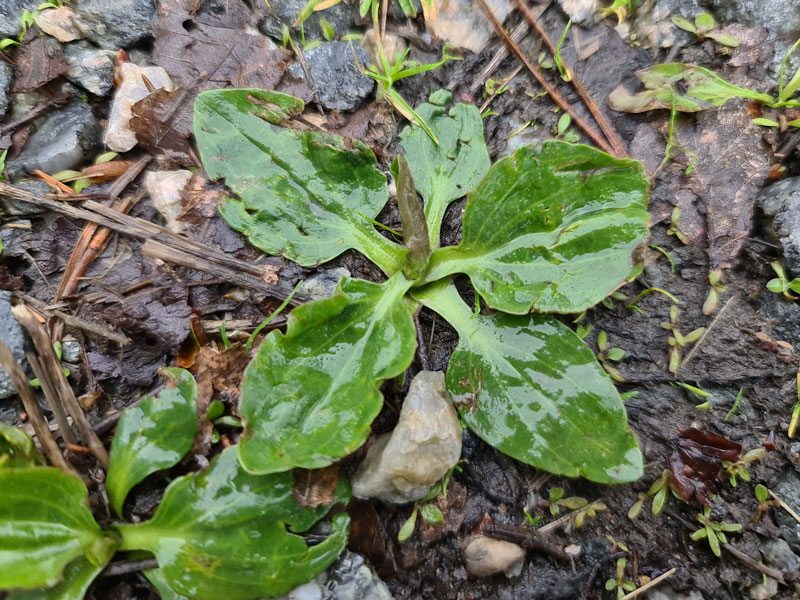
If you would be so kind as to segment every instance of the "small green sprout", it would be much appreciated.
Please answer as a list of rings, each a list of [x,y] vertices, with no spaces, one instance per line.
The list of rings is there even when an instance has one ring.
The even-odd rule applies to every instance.
[[[613,292],[608,296],[601,301],[601,304],[607,308],[612,309],[615,307],[614,301],[624,301],[627,299],[626,295],[621,292]]]
[[[220,335],[223,346],[226,350],[231,348],[232,345],[227,335],[226,328],[226,323],[224,319],[220,322]]]
[[[566,82],[570,82],[572,78],[572,74],[570,69],[563,61],[561,57],[561,49],[565,41],[568,32],[572,24],[572,19],[569,19],[563,31],[556,48],[555,53],[553,58],[556,66],[557,67],[562,78]]]
[[[638,500],[633,504],[629,510],[628,515],[629,519],[634,519],[640,514],[644,504],[648,499],[652,498],[652,502],[651,511],[653,515],[657,515],[661,513],[666,505],[669,491],[671,490],[670,483],[670,474],[669,470],[665,469],[657,480],[655,480],[647,492],[638,494]]]
[[[523,513],[525,517],[527,524],[534,528],[543,518],[540,516],[533,517],[530,513],[527,507],[523,507]]]
[[[800,279],[794,278],[789,282],[786,271],[782,265],[776,261],[770,263],[778,277],[769,281],[766,286],[769,291],[776,293],[782,293],[787,300],[795,300],[798,298],[790,294],[789,291],[800,294]]]
[[[721,269],[715,269],[709,272],[708,277],[710,288],[702,309],[703,314],[707,316],[713,313],[716,309],[718,302],[718,296],[726,291],[726,287],[721,283],[722,275]]]
[[[776,499],[770,499],[770,494],[768,489],[762,484],[757,484],[754,490],[754,494],[758,504],[756,511],[751,520],[754,522],[760,522],[763,517],[763,515],[767,513],[771,507],[777,507],[781,505]]]
[[[739,41],[733,36],[712,31],[718,27],[714,17],[706,12],[696,16],[693,23],[683,17],[677,16],[672,16],[672,22],[676,27],[694,34],[700,42],[707,38],[711,39],[722,45],[734,48],[739,46]]]
[[[643,297],[653,292],[657,292],[669,298],[674,304],[681,304],[680,300],[672,294],[663,289],[655,287],[650,287],[643,290],[638,294],[629,302],[625,306],[626,308],[635,310],[642,312],[640,307],[635,303]]]
[[[619,599],[623,598],[626,594],[635,590],[636,586],[632,581],[625,579],[625,570],[627,563],[626,558],[622,557],[617,560],[616,567],[616,576],[607,580],[605,584],[605,589],[609,591],[616,590],[616,597]]]
[[[740,388],[736,398],[733,405],[729,411],[726,415],[724,420],[727,422],[732,418],[738,408],[741,401],[743,397],[743,388]]]
[[[705,332],[705,327],[698,328],[686,335],[682,335],[677,326],[677,321],[679,313],[677,306],[673,305],[670,309],[670,318],[669,322],[662,322],[661,327],[671,332],[668,338],[668,343],[671,348],[669,366],[669,371],[676,375],[680,364],[681,356],[680,351],[690,346],[695,343],[702,337]]]
[[[670,216],[670,224],[667,231],[667,234],[676,236],[684,245],[690,245],[690,239],[679,229],[679,223],[681,212],[680,207],[674,207]]]
[[[749,471],[747,465],[763,458],[766,454],[766,450],[760,447],[749,451],[735,462],[723,461],[723,466],[730,476],[729,481],[732,487],[737,487],[738,483],[738,478],[748,482],[751,480]]]
[[[608,341],[606,331],[600,331],[597,338],[597,343],[598,347],[597,358],[606,371],[613,380],[619,382],[624,382],[625,379],[618,369],[611,365],[610,362],[618,362],[624,359],[625,355],[625,351],[619,348],[608,348]]]
[[[700,404],[695,406],[698,410],[708,411],[713,407],[709,399],[713,394],[702,389],[683,382],[671,382],[672,386],[681,387],[705,401]]]
[[[403,543],[409,539],[413,533],[416,526],[418,511],[418,506],[415,505],[411,514],[401,527],[397,536],[398,543]]]
[[[601,501],[596,501],[578,510],[574,517],[575,528],[578,529],[582,528],[587,517],[594,518],[598,512],[606,511],[608,508],[606,504]]]
[[[320,21],[320,26],[323,36],[326,41],[331,41],[336,36],[335,31],[331,23],[326,19],[322,18]]]
[[[552,516],[556,516],[560,514],[561,508],[572,510],[580,509],[587,506],[588,502],[585,498],[579,497],[571,497],[563,498],[564,492],[563,488],[555,487],[550,490],[548,501],[544,501],[545,506],[548,506]]]
[[[721,557],[721,549],[720,545],[728,543],[726,533],[732,533],[741,531],[743,525],[713,521],[710,516],[711,507],[705,506],[702,513],[698,513],[696,517],[697,521],[701,523],[701,527],[695,531],[690,536],[692,540],[697,541],[703,539],[707,539],[710,547],[715,556]]]
[[[632,14],[635,7],[637,7],[641,4],[641,0],[616,0],[609,6],[600,8],[600,17],[605,18],[613,14],[617,15],[618,24],[622,24],[628,16]]]

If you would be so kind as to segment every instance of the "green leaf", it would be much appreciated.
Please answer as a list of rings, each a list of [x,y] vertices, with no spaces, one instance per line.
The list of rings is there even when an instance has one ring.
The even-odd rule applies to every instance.
[[[686,19],[679,16],[675,15],[671,17],[671,19],[673,24],[677,27],[686,31],[696,34],[698,33],[697,29],[693,23]]]
[[[86,557],[82,556],[73,561],[65,568],[62,580],[53,587],[43,589],[27,590],[14,593],[8,596],[7,600],[84,600],[87,590],[94,579],[105,567],[106,563],[93,564]]]
[[[447,368],[447,383],[465,424],[491,445],[513,458],[555,474],[584,477],[602,483],[621,483],[636,480],[642,474],[642,458],[635,437],[628,427],[624,406],[616,390],[588,347],[566,326],[552,317],[539,315],[516,316],[498,313],[489,316],[473,315],[452,284],[439,284],[413,293],[416,298],[445,318],[459,333],[459,342]]]
[[[0,589],[17,588],[27,589],[54,585],[60,581],[64,567],[79,556],[86,555],[91,563],[97,565],[105,564],[113,552],[114,542],[104,537],[87,506],[87,491],[80,479],[51,467],[31,467],[0,470],[0,540]]]
[[[738,97],[757,100],[771,105],[774,100],[768,95],[730,84],[710,70],[696,65],[680,63],[665,63],[635,72],[636,76],[641,80],[646,89],[636,94],[631,94],[621,85],[609,95],[607,102],[611,108],[618,111],[638,113],[656,109],[673,109],[682,112],[695,112],[722,105],[730,99]],[[677,88],[685,91],[682,95]]]
[[[563,113],[559,119],[557,126],[557,135],[559,136],[563,135],[571,123],[572,120],[570,115],[567,113]]]
[[[319,23],[323,36],[327,42],[331,40],[335,37],[335,31],[331,23],[327,19],[321,18]]]
[[[16,427],[0,422],[0,468],[14,468],[34,466],[43,464],[43,460],[38,452],[32,439],[22,430]]]
[[[766,487],[762,484],[757,484],[754,491],[756,499],[761,503],[767,502],[768,497],[768,491]]]
[[[425,281],[434,281],[456,273],[466,273],[480,295],[491,308],[522,315],[532,310],[539,312],[578,313],[601,301],[626,280],[633,266],[632,251],[647,238],[649,215],[646,209],[648,184],[637,161],[615,158],[587,146],[551,141],[538,146],[522,146],[511,156],[496,163],[477,189],[469,195],[463,219],[462,244],[434,251]]]
[[[197,385],[189,371],[177,368],[163,369],[174,380],[156,397],[146,397],[138,405],[127,408],[120,419],[111,449],[108,476],[105,484],[110,503],[117,515],[121,517],[126,496],[133,487],[154,472],[171,467],[178,463],[191,448],[197,431]]]
[[[142,572],[147,579],[156,589],[162,600],[191,600],[188,598],[178,593],[174,590],[170,586],[163,572],[159,567],[154,569],[150,569]]]
[[[712,551],[717,557],[721,557],[721,552],[719,540],[717,534],[714,530],[710,528],[706,528],[707,536],[709,545]]]
[[[611,348],[608,352],[608,359],[614,361],[621,361],[625,356],[625,351],[619,348]]]
[[[280,254],[304,266],[313,266],[332,259],[351,248],[358,250],[391,274],[401,268],[405,250],[380,235],[357,211],[371,218],[376,217],[388,199],[386,180],[378,169],[374,154],[359,141],[346,142],[339,136],[316,131],[302,131],[276,126],[289,116],[303,111],[302,100],[276,92],[251,89],[206,90],[195,101],[194,129],[203,164],[211,179],[223,178],[238,198],[228,198],[221,208],[221,213],[230,226],[244,234],[253,245],[270,254]]]
[[[415,529],[418,512],[416,505],[408,519],[404,522],[399,531],[397,538],[398,542],[402,543],[408,540],[413,533],[414,529]]]
[[[759,117],[752,120],[753,123],[760,126],[773,127],[778,127],[779,123],[771,119]]]
[[[436,505],[432,504],[424,504],[421,508],[421,515],[426,522],[433,524],[437,524],[442,523],[444,518],[442,512]]]
[[[417,12],[415,8],[412,0],[398,0],[401,8],[405,16],[411,18],[416,18]]]
[[[788,285],[788,289],[795,292],[796,293],[800,293],[800,279],[793,279]]]
[[[426,121],[439,141],[438,145],[417,125],[409,125],[400,133],[400,144],[413,174],[417,190],[423,196],[431,246],[434,250],[440,246],[440,230],[443,217],[449,204],[474,189],[489,169],[490,161],[484,140],[483,123],[478,109],[472,104],[456,103],[447,111],[452,96],[448,90],[439,90],[430,96],[429,102],[416,107],[417,114]]]
[[[301,507],[292,497],[293,477],[291,473],[256,476],[246,473],[239,464],[235,447],[230,447],[213,460],[208,470],[176,479],[168,488],[153,518],[145,523],[119,525],[123,550],[146,550],[154,554],[168,583],[177,593],[201,600],[248,600],[252,598],[278,596],[315,577],[334,561],[346,544],[350,518],[344,513],[333,518],[332,532],[322,543],[309,547],[299,533],[306,531],[329,510],[327,505],[312,510]],[[350,492],[342,479],[333,502],[346,501]]]
[[[294,467],[317,468],[326,466],[357,449],[369,435],[371,423],[381,410],[383,398],[379,388],[383,380],[398,376],[411,364],[416,346],[416,332],[412,317],[417,306],[402,297],[412,283],[399,273],[387,282],[380,284],[343,277],[335,296],[298,307],[288,317],[286,335],[275,329],[265,339],[257,355],[248,366],[244,375],[239,411],[244,420],[245,430],[239,449],[241,462],[249,472],[266,473],[284,471]]]
[[[698,33],[703,34],[715,28],[716,26],[716,22],[714,18],[711,14],[707,13],[703,13],[695,16],[695,24]],[[675,17],[673,17],[673,23],[675,23]]]
[[[734,48],[739,46],[740,44],[739,40],[733,36],[728,34],[718,33],[709,33],[705,35],[711,39],[722,45]]]
[[[788,289],[788,285],[785,280],[776,278],[769,281],[766,285],[767,289],[772,292],[777,293],[783,292]]]

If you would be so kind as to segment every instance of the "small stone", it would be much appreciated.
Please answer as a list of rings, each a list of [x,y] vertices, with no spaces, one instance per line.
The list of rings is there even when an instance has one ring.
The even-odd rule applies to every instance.
[[[12,197],[0,194],[0,207],[5,216],[17,217],[38,214],[46,212],[48,208]],[[15,182],[15,186],[38,196],[44,196],[45,194],[52,193],[52,189],[43,181],[38,179],[31,179]]]
[[[386,585],[369,566],[361,555],[346,550],[343,554],[334,562],[328,570],[316,579],[323,589],[323,600],[394,600]]]
[[[426,21],[426,26],[434,37],[446,42],[454,47],[467,49],[477,54],[484,49],[495,34],[477,0],[451,0],[439,3],[436,20]],[[513,6],[510,0],[486,0],[498,21],[502,23],[511,12]]]
[[[590,27],[594,24],[598,17],[598,10],[600,7],[600,0],[556,0],[561,8],[573,22],[586,27]]]
[[[12,293],[8,291],[0,291],[0,339],[9,349],[17,362],[23,366],[27,364],[25,359],[26,339],[24,331],[14,317],[11,311],[11,306]],[[17,393],[10,378],[4,369],[0,365],[0,399],[7,398]]]
[[[97,154],[101,150],[100,135],[100,126],[89,105],[80,101],[74,101],[62,109],[51,113],[28,140],[19,156],[13,161],[7,164],[7,172],[12,179],[19,177],[23,172],[32,173],[37,169],[50,173],[77,168]]]
[[[796,512],[800,513],[800,475],[792,469],[788,469],[779,477],[778,481],[773,490],[775,494],[779,498]],[[774,512],[778,527],[780,527],[782,538],[786,541],[793,552],[800,555],[800,526],[795,519],[784,510],[778,510]]]
[[[5,38],[15,38],[19,35],[22,15],[25,10],[34,11],[41,4],[41,0],[0,0],[0,39]]]
[[[690,591],[688,595],[677,592],[668,585],[662,585],[662,586],[648,591],[645,596],[646,600],[704,600],[702,593],[696,590]]]
[[[9,104],[9,94],[11,87],[13,70],[12,72],[12,67],[3,61],[0,61],[0,117],[4,116]]]
[[[102,47],[111,50],[129,47],[151,36],[156,14],[155,6],[152,0],[79,0],[76,7],[78,18],[78,25],[86,37]]]
[[[80,359],[81,347],[79,342],[75,339],[71,337],[65,337],[62,341],[62,353],[61,360],[68,363],[78,363]]]
[[[351,27],[355,12],[352,5],[341,2],[322,11],[314,11],[303,23],[304,36],[307,41],[323,39],[320,23],[320,19],[326,19],[332,26],[336,35],[342,35],[348,33]],[[307,0],[283,0],[271,4],[275,14],[267,16],[259,25],[260,31],[278,41],[282,40],[282,23],[286,24],[297,33],[301,27],[294,28],[293,26],[302,9],[308,4]]]
[[[83,35],[76,22],[76,14],[69,6],[63,6],[58,8],[45,10],[41,11],[36,22],[40,29],[63,43],[81,39]]]
[[[65,46],[64,53],[65,61],[69,68],[67,76],[71,81],[97,96],[103,97],[109,94],[113,88],[113,75],[115,59],[115,53],[110,50],[98,49],[88,42],[84,41],[79,41]]]
[[[177,170],[173,171],[153,171],[146,173],[145,184],[154,206],[166,221],[167,228],[174,233],[181,234],[184,229],[184,223],[178,220],[183,211],[183,206],[181,200],[181,193],[192,175],[190,170]]]
[[[308,66],[309,72],[319,93],[319,100],[323,107],[330,110],[355,110],[374,88],[374,81],[360,72],[353,57],[354,52],[359,64],[364,65],[368,62],[367,52],[358,44],[339,41],[334,41],[321,44],[307,51],[304,56]],[[304,78],[305,74],[299,64],[295,63],[290,67],[291,74],[299,78]]]
[[[397,426],[392,433],[380,436],[369,449],[366,458],[359,467],[352,481],[353,495],[363,498],[377,498],[386,502],[404,503],[418,500],[457,463],[461,453],[462,432],[460,423],[446,388],[444,372],[421,371],[412,381],[401,410]]]
[[[127,152],[137,144],[136,135],[130,127],[130,122],[132,118],[132,105],[150,95],[151,91],[145,84],[142,78],[143,74],[150,83],[153,91],[164,88],[170,91],[174,88],[166,71],[160,67],[141,67],[133,63],[127,62],[120,66],[121,80],[114,97],[104,138],[105,144],[112,150],[118,152]]]
[[[301,295],[305,295],[313,300],[321,299],[331,297],[335,292],[339,282],[342,277],[348,277],[351,275],[350,271],[342,267],[336,267],[309,278],[302,283],[298,291]]]
[[[765,563],[783,572],[796,571],[800,571],[800,558],[793,552],[785,540],[778,538],[765,541],[761,546],[760,550]]]
[[[785,258],[788,264],[789,270],[795,275],[800,276],[800,177],[792,177],[777,182],[763,189],[757,197],[757,203],[767,217],[771,217],[773,230],[783,248]]]
[[[511,577],[518,575],[521,571],[525,557],[525,550],[516,544],[479,535],[470,537],[464,550],[467,569],[471,575],[480,577],[489,576],[502,572]]]
[[[752,600],[769,600],[778,593],[778,586],[777,581],[769,577],[766,577],[764,582],[754,585],[749,588],[749,595]]]

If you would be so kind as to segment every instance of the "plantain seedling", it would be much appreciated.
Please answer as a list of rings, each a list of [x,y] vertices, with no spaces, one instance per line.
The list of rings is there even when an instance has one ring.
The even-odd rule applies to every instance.
[[[625,379],[618,369],[611,365],[610,362],[620,362],[625,356],[625,351],[619,348],[608,348],[608,341],[606,331],[600,331],[597,338],[597,344],[598,348],[597,357],[603,367],[614,381],[620,382],[624,382]]]
[[[679,313],[678,307],[674,305],[670,307],[670,318],[669,322],[662,322],[661,327],[671,332],[668,338],[668,343],[671,348],[669,366],[669,371],[676,375],[680,364],[681,350],[686,348],[697,342],[701,338],[705,332],[705,328],[701,327],[696,329],[684,336],[677,327],[677,321]]]
[[[733,36],[713,31],[717,28],[717,23],[711,14],[705,13],[696,16],[693,23],[685,18],[678,16],[673,16],[671,20],[676,27],[694,34],[700,42],[707,38],[711,39],[722,45],[729,47],[734,48],[739,46],[739,41]]]
[[[770,498],[769,491],[763,484],[757,484],[754,490],[754,494],[758,504],[756,511],[751,520],[754,522],[760,522],[763,517],[763,515],[767,513],[771,507],[777,507],[781,504],[776,500]]]
[[[606,504],[601,501],[595,501],[578,510],[574,516],[574,520],[575,528],[578,529],[582,528],[586,518],[594,518],[598,512],[606,511],[608,508]]]
[[[632,592],[636,589],[636,585],[632,581],[625,579],[625,570],[627,563],[626,558],[622,557],[617,560],[616,567],[616,576],[607,580],[605,584],[605,590],[612,591],[616,590],[616,597],[619,599],[623,598],[626,594]]]
[[[690,245],[690,239],[680,229],[678,225],[681,213],[680,207],[675,206],[670,217],[670,224],[667,231],[667,235],[673,235],[679,239],[684,245]]]
[[[761,447],[749,451],[735,462],[723,461],[723,467],[729,475],[729,481],[732,487],[737,487],[739,478],[745,481],[749,482],[751,478],[747,465],[763,458],[766,454],[766,450]]]
[[[695,531],[690,536],[692,540],[697,541],[703,539],[707,539],[710,547],[715,556],[721,557],[721,544],[725,544],[728,542],[726,533],[732,533],[741,531],[742,525],[723,522],[718,522],[711,519],[710,515],[711,507],[705,506],[702,513],[698,513],[696,517],[697,521],[701,523],[701,527]]]
[[[715,269],[709,272],[708,277],[710,288],[702,309],[703,314],[707,316],[713,313],[717,308],[719,294],[726,292],[726,287],[721,283],[722,275],[721,269]]]
[[[651,511],[653,515],[657,515],[661,513],[666,505],[670,489],[670,471],[666,468],[657,480],[655,480],[647,492],[638,494],[638,499],[631,507],[628,513],[629,519],[634,519],[640,514],[644,504],[648,499],[652,498],[652,502]]]
[[[560,487],[553,487],[550,491],[548,500],[543,501],[543,504],[548,507],[552,516],[558,516],[563,508],[570,510],[576,510],[587,506],[588,502],[585,498],[579,497],[571,497],[563,498],[564,490]]]
[[[782,265],[776,261],[772,261],[771,265],[778,277],[769,281],[766,286],[769,291],[776,293],[782,293],[787,300],[796,300],[798,296],[793,296],[790,291],[800,294],[800,279],[795,278],[789,281],[786,271]]]

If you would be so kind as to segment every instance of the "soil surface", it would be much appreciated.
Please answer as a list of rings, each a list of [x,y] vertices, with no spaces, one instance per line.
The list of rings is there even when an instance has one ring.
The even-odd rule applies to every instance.
[[[354,521],[349,549],[364,555],[397,599],[535,598],[545,600],[617,597],[604,583],[615,574],[617,558],[627,557],[626,577],[639,586],[673,568],[675,574],[647,597],[682,599],[798,598],[800,527],[781,507],[771,507],[757,523],[754,487],[759,482],[800,511],[800,443],[786,436],[798,393],[796,348],[800,348],[800,305],[764,288],[775,275],[769,263],[783,257],[768,220],[756,208],[757,193],[774,180],[800,174],[794,129],[757,127],[750,122],[762,108],[740,99],[693,115],[677,115],[678,148],[663,165],[670,111],[659,110],[633,115],[610,110],[605,99],[620,83],[636,90],[635,70],[672,60],[706,66],[735,84],[771,93],[776,85],[774,52],[791,36],[756,18],[721,22],[742,44],[730,50],[681,32],[670,46],[658,47],[630,37],[613,17],[573,26],[563,46],[563,58],[606,115],[633,157],[641,160],[652,177],[650,246],[642,251],[645,268],[639,279],[619,289],[620,298],[589,310],[579,323],[592,328],[585,340],[595,350],[599,331],[626,354],[616,366],[624,379],[618,386],[645,459],[645,476],[631,485],[608,486],[548,475],[505,456],[465,430],[461,471],[454,473],[447,496],[437,499],[445,518],[443,526],[423,525],[402,545],[395,540],[412,507],[354,500],[349,509]],[[89,418],[108,442],[119,411],[158,387],[160,366],[193,363],[195,343],[188,325],[205,329],[198,342],[219,344],[219,320],[241,323],[227,334],[239,342],[281,303],[278,297],[230,283],[222,276],[145,256],[139,239],[114,234],[74,289],[57,303],[59,310],[128,336],[133,342],[125,347],[68,323],[64,330],[80,349],[70,365],[70,385],[87,400]],[[355,110],[317,110],[313,90],[292,63],[292,55],[257,30],[272,15],[257,0],[179,2],[185,11],[176,15],[163,1],[139,40],[92,40],[93,49],[126,47],[132,61],[163,66],[189,96],[177,112],[185,111],[197,89],[248,85],[283,90],[310,101],[306,117],[323,128],[364,139],[388,170],[404,120],[371,94],[358,101]],[[750,481],[716,480],[712,518],[744,526],[717,559],[704,541],[691,541],[703,505],[671,496],[661,514],[653,516],[649,498],[637,518],[627,516],[631,507],[667,469],[682,432],[692,427],[740,443],[745,452],[768,445],[766,456],[748,465]],[[0,120],[0,149],[8,148],[7,174],[16,183],[29,176],[16,161],[43,120],[63,107],[65,93],[86,101],[101,128],[106,125],[112,97],[86,89],[61,66],[66,42],[50,50],[31,47],[43,35],[34,27],[5,59],[25,89],[8,90],[9,107]],[[55,212],[7,211],[1,229],[0,288],[13,292],[17,302],[26,296],[51,304],[84,224]],[[524,527],[530,514],[540,527],[555,520],[544,503],[553,487],[608,507],[577,527],[569,517],[540,538],[556,549],[576,547],[572,560],[560,561],[530,549],[520,575],[475,578],[467,572],[462,549],[468,537],[490,519],[497,525]],[[279,288],[288,292],[299,281],[343,266],[354,276],[380,282],[381,271],[352,251],[317,269],[305,269],[283,259],[264,257],[222,221],[215,209],[224,192],[198,169],[180,197],[185,236],[252,264],[275,267]],[[484,130],[493,161],[523,144],[558,137],[556,106],[524,68],[491,103]],[[413,106],[441,87],[452,89],[454,99],[481,105],[488,99],[480,75],[502,44],[494,35],[484,49],[434,71],[403,80],[395,88]],[[376,435],[392,429],[411,377],[424,367],[445,371],[458,335],[425,308],[418,317],[427,355],[416,359],[402,385],[384,385],[385,408],[372,427]],[[199,165],[179,114],[159,143],[138,146],[115,159],[133,161],[153,155],[144,172]],[[172,477],[203,467],[220,446],[208,446],[178,467],[135,488],[125,508],[130,519],[148,519]],[[395,7],[386,30],[407,40],[414,60],[430,62],[440,59],[442,43],[425,33],[424,18],[405,19]],[[141,573],[98,578],[87,597],[99,599],[158,598]],[[651,291],[627,306],[639,293],[657,287],[680,300],[677,325],[683,334],[705,326],[701,340],[684,350],[677,376],[669,372],[668,322],[672,300],[661,291]],[[121,195],[138,199],[129,214],[163,224],[140,174]],[[543,28],[557,41],[568,20],[559,3],[535,2]],[[98,520],[110,520],[102,494],[102,474],[87,457],[72,456],[73,463],[96,480],[93,494]],[[459,243],[463,199],[448,208],[442,235],[446,245]],[[543,72],[580,114],[591,116],[573,88],[551,67]],[[240,363],[214,393],[235,413]],[[720,268],[723,275],[716,311],[704,316],[710,271]],[[714,3],[656,1],[668,14],[695,15]],[[23,409],[16,395],[0,401],[0,420],[21,426]],[[198,62],[196,44],[229,31],[226,47]],[[538,36],[530,30],[519,46],[535,64],[542,50]],[[784,581],[773,590],[755,588],[764,582],[763,566],[783,572]],[[668,231],[674,206],[679,206],[686,244]],[[99,139],[68,169],[85,168],[102,149]],[[348,4],[349,29],[363,32],[369,24]],[[378,218],[392,228],[401,224],[393,201]],[[506,78],[520,63],[507,57],[491,76]],[[114,180],[82,190],[103,202]],[[674,384],[676,380],[710,391],[709,402]],[[364,450],[343,461],[342,472],[352,475]],[[766,549],[782,538],[788,544],[779,561]],[[511,32],[523,19],[513,11],[504,24]],[[190,44],[177,40],[173,24],[182,23]],[[33,106],[45,107],[37,121],[24,122]],[[236,429],[223,430],[223,444],[236,443]],[[186,73],[174,64],[194,60],[195,71]],[[458,280],[465,299],[472,301],[469,282]],[[50,74],[36,81],[44,60]],[[513,529],[522,541],[531,529]],[[590,143],[573,124],[568,131]],[[257,34],[264,42],[240,40]],[[793,6],[792,0],[769,4]]]

